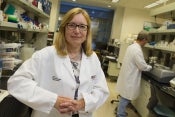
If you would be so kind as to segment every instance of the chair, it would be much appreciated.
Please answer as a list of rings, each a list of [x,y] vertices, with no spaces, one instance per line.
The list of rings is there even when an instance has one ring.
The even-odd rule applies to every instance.
[[[20,102],[12,96],[10,95],[9,95],[3,99],[0,103],[0,117],[30,117],[32,109],[24,104]]]
[[[111,100],[112,105],[114,102],[119,102],[119,100],[120,94],[119,96],[118,94],[117,99],[115,99]]]
[[[111,104],[113,104],[115,102],[119,102],[119,96],[121,95],[117,95],[117,99],[115,99],[111,100]],[[114,111],[115,114],[117,114],[117,105]]]
[[[119,102],[119,99],[120,95],[117,95],[117,99],[115,99],[111,100],[112,105],[114,102]],[[122,66],[122,63],[119,63],[120,67]],[[117,83],[117,78],[116,81]]]

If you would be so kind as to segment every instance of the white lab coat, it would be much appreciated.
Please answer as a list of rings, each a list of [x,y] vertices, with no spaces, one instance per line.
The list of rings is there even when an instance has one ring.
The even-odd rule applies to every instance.
[[[122,65],[117,82],[116,89],[117,93],[118,93],[123,97],[127,99],[132,100],[136,99],[139,95],[140,89],[141,75],[141,71],[147,71],[151,70],[152,66],[148,65],[147,64],[144,59],[143,53],[141,47],[138,43],[135,43],[131,45],[127,48],[122,64]]]
[[[61,114],[53,107],[55,103],[58,96],[63,96],[68,97],[73,99],[76,87],[76,83],[73,72],[71,63],[69,57],[62,57],[57,55],[55,47],[51,46],[52,47],[47,47],[33,54],[32,58],[24,62],[23,64],[8,81],[8,89],[9,93],[25,104],[33,108],[32,117],[71,117],[71,115],[65,114]],[[85,110],[80,111],[79,114],[80,117],[92,117],[92,112],[104,103],[109,95],[109,92],[105,77],[101,67],[100,63],[96,54],[94,53],[88,58],[83,52],[80,71],[80,85],[78,94],[79,99],[84,98],[85,102]]]

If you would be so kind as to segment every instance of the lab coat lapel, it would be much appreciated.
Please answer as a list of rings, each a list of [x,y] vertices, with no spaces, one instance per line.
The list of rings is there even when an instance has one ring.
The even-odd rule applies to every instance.
[[[65,64],[66,69],[68,69],[68,70],[74,79],[74,76],[71,63],[69,57],[67,56],[63,62],[64,66]]]
[[[80,76],[78,77],[82,78],[85,74],[87,72],[86,69],[87,64],[86,60],[87,62],[87,57],[83,51],[81,64],[80,71]],[[63,63],[65,66],[67,70],[68,68],[68,70],[72,76],[73,80],[74,78],[74,74],[72,68],[72,67],[69,57],[67,56],[64,61]]]
[[[86,68],[88,67],[86,67],[88,62],[85,61],[87,61],[87,57],[83,51],[81,64],[80,70],[80,74],[79,78],[81,78],[87,73]]]

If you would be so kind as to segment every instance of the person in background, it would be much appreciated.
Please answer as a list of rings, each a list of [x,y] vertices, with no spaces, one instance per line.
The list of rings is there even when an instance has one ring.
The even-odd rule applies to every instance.
[[[94,111],[98,108],[105,102],[109,95],[109,91],[105,77],[104,73],[101,68],[100,62],[96,54],[92,51],[92,47],[91,42],[92,42],[91,31],[91,23],[90,18],[87,12],[80,8],[73,8],[65,14],[63,19],[59,28],[58,34],[54,40],[53,46],[49,46],[42,49],[34,53],[31,58],[24,62],[20,67],[8,81],[8,89],[9,93],[23,103],[27,105],[33,109],[31,117],[92,117]]]
[[[144,32],[146,31],[141,31],[138,35],[136,42],[129,46],[128,47],[125,54],[122,64],[118,79],[117,81],[116,88],[117,93],[121,96],[118,107],[117,112],[117,117],[126,117],[127,115],[126,111],[126,107],[131,101],[132,100],[136,99],[139,95],[140,85],[141,79],[141,75],[142,71],[148,71],[152,69],[152,66],[149,65],[145,62],[142,50],[142,47],[147,43],[148,37],[148,33]]]

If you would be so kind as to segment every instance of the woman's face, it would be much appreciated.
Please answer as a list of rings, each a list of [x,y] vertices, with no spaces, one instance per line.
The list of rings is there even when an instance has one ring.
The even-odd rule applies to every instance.
[[[81,46],[82,43],[86,40],[87,32],[88,29],[87,22],[84,16],[80,13],[80,14],[75,15],[72,20],[68,23],[67,23],[65,31],[65,35],[68,46],[73,46],[78,47],[76,46]]]

